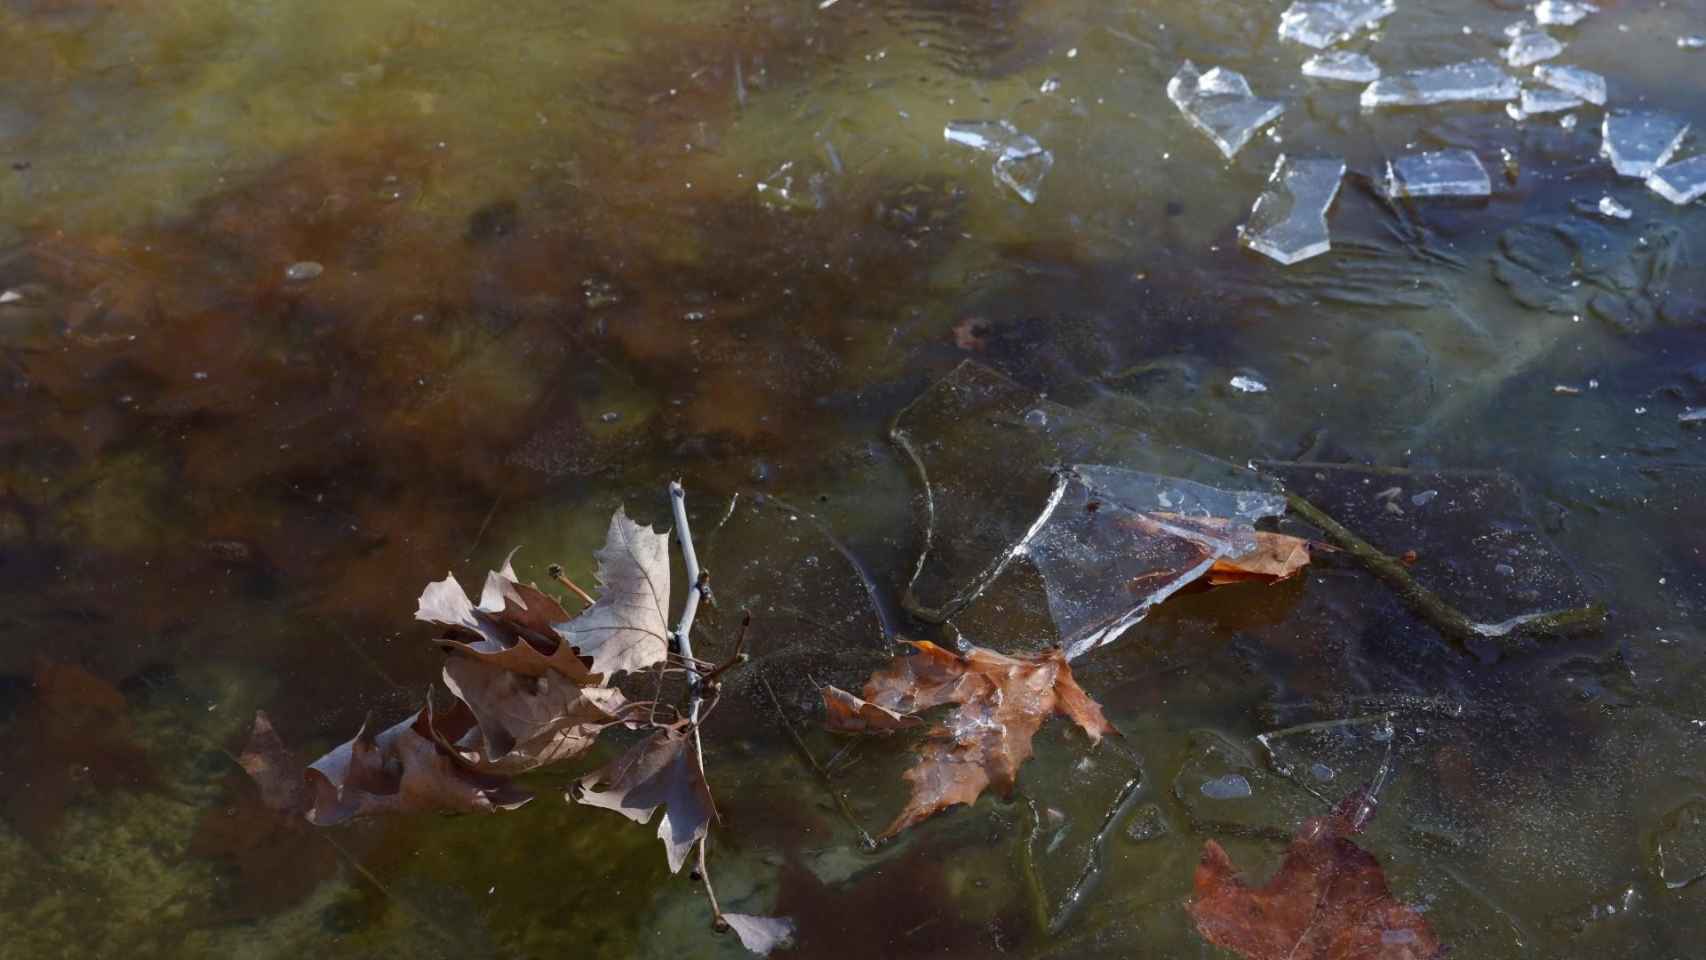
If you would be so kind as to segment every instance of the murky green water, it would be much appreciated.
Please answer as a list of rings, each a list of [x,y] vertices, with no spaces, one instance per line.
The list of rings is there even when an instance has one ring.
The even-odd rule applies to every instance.
[[[1698,957],[1705,918],[1706,805],[1706,430],[1677,418],[1706,404],[1706,206],[1675,207],[1599,159],[1599,108],[1581,108],[1575,129],[1473,105],[1360,113],[1357,90],[1299,76],[1305,49],[1275,38],[1280,3],[903,0],[505,4],[0,1],[0,273],[0,462],[0,955],[21,957],[740,956],[738,943],[712,935],[696,885],[668,874],[651,831],[557,798],[579,767],[529,777],[538,801],[500,817],[406,818],[313,832],[261,811],[232,760],[258,708],[304,751],[341,743],[370,711],[388,722],[412,710],[439,667],[414,597],[448,568],[469,583],[516,545],[525,578],[557,560],[584,579],[612,508],[666,524],[665,481],[682,478],[719,597],[700,644],[725,650],[741,608],[753,610],[755,661],[707,730],[719,888],[727,907],[794,917],[802,956],[1231,956],[1202,942],[1183,907],[1203,840],[1216,837],[1259,876],[1275,867],[1287,835],[1391,757],[1396,775],[1364,844],[1459,957]],[[984,798],[868,855],[778,723],[760,676],[820,760],[845,746],[820,730],[815,684],[853,686],[888,654],[884,629],[1016,651],[1055,640],[1035,572],[1021,562],[949,626],[925,623],[902,602],[924,535],[923,483],[889,421],[968,358],[1081,418],[1082,450],[1188,448],[1237,465],[1268,459],[1375,464],[1414,472],[1320,478],[1355,508],[1394,484],[1406,506],[1438,470],[1499,468],[1523,491],[1474,518],[1549,545],[1543,563],[1610,608],[1604,628],[1510,653],[1458,651],[1353,561],[1324,555],[1304,580],[1180,596],[1074,669],[1126,737],[1093,752],[1061,723],[1045,727],[1013,802]],[[1605,74],[1612,107],[1667,109],[1706,129],[1706,56],[1674,41],[1706,30],[1706,3],[1632,0],[1555,31],[1567,62]],[[1351,170],[1332,213],[1333,252],[1285,269],[1240,248],[1237,232],[1281,151],[1343,155]],[[1505,0],[1403,0],[1368,49],[1389,72],[1497,54],[1521,8]],[[1166,100],[1165,83],[1185,58],[1237,69],[1288,112],[1230,163]],[[1048,476],[1018,424],[986,419],[932,435],[959,475],[931,479],[1006,504]],[[1490,200],[1390,204],[1373,187],[1389,155],[1470,147],[1494,175]],[[1537,600],[1483,572],[1500,539],[1460,538],[1419,504],[1387,524],[1444,578],[1508,604]],[[1035,204],[1025,204],[941,130],[960,119],[1008,119],[1054,154]],[[836,758],[836,783],[868,830],[899,809],[906,745],[874,741]],[[66,720],[43,693],[42,662],[77,665],[117,686],[124,703]],[[1056,933],[1041,931],[1021,855],[1034,804],[1045,825],[1034,856],[1047,914],[1079,883],[1094,847],[1102,867]],[[1271,757],[1256,736],[1285,727],[1391,714],[1390,737],[1372,720],[1286,737]],[[982,500],[944,507],[968,535],[1028,517],[978,514]],[[1625,222],[1579,212],[1607,193],[1634,210]],[[1217,801],[1202,784],[1236,774],[1252,796]]]

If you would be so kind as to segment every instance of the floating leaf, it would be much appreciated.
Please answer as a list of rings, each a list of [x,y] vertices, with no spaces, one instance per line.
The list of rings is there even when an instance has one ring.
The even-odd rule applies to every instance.
[[[444,684],[468,707],[474,719],[479,740],[477,751],[456,750],[463,761],[485,772],[515,773],[575,757],[589,749],[603,729],[616,721],[625,699],[619,690],[605,687],[580,687],[553,668],[510,670],[490,660],[468,652],[466,646],[442,641],[449,655],[443,671]]]
[[[748,950],[761,956],[767,956],[772,950],[791,945],[794,934],[794,925],[788,918],[766,917],[723,912],[721,917],[738,936]]]
[[[606,767],[582,778],[569,795],[570,800],[616,811],[640,824],[648,823],[659,806],[667,808],[658,828],[658,837],[664,842],[671,871],[678,873],[694,843],[703,837],[716,813],[712,797],[693,747],[694,729],[687,720],[657,730]]]
[[[597,577],[602,589],[597,601],[578,617],[555,626],[559,634],[583,655],[591,658],[592,672],[608,677],[624,671],[639,671],[664,660],[668,649],[667,615],[670,592],[668,537],[631,521],[622,509],[611,518],[605,546],[597,552]]]
[[[1077,684],[1060,649],[1015,657],[976,647],[963,657],[926,641],[910,643],[918,653],[898,658],[866,683],[864,701],[900,716],[951,703],[958,705],[944,725],[933,728],[919,748],[920,761],[903,776],[913,784],[909,803],[881,835],[886,839],[950,806],[972,803],[989,787],[1010,795],[1020,766],[1032,755],[1032,737],[1050,715],[1057,713],[1074,721],[1097,743],[1103,735],[1117,733],[1097,705]],[[838,714],[831,709],[832,728]]]
[[[1445,953],[1423,915],[1393,898],[1377,859],[1348,839],[1361,829],[1374,805],[1366,790],[1350,795],[1330,816],[1307,819],[1291,841],[1279,870],[1267,884],[1254,888],[1241,881],[1227,853],[1213,839],[1206,843],[1194,880],[1195,893],[1189,909],[1201,934],[1212,943],[1235,951],[1249,960],[1434,960]]]

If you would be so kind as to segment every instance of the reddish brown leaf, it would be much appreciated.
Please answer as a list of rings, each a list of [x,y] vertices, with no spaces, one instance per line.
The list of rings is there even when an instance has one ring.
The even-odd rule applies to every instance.
[[[920,725],[923,720],[913,715],[905,714],[871,703],[833,686],[825,686],[822,690],[827,716],[827,728],[837,732],[860,733],[885,733]]]
[[[1057,649],[1015,657],[976,647],[964,657],[928,642],[912,642],[918,653],[897,658],[887,669],[875,673],[865,687],[865,702],[901,716],[949,703],[958,705],[945,724],[933,729],[919,748],[920,761],[903,776],[913,785],[908,804],[881,835],[886,839],[950,806],[973,803],[988,787],[1010,795],[1020,766],[1032,755],[1032,737],[1051,714],[1059,713],[1075,722],[1097,743],[1104,734],[1117,733],[1097,705],[1077,685],[1063,654]]]
[[[671,871],[678,873],[694,843],[703,837],[716,811],[704,774],[693,749],[694,731],[689,722],[684,721],[659,729],[606,767],[581,779],[567,799],[616,811],[640,824],[648,823],[660,805],[666,808],[658,829],[658,836],[664,842]]]
[[[1434,960],[1445,953],[1423,915],[1393,898],[1377,860],[1348,838],[1359,830],[1369,809],[1366,790],[1347,798],[1331,816],[1307,819],[1292,840],[1276,875],[1265,885],[1253,888],[1241,881],[1225,850],[1212,840],[1206,843],[1196,874],[1190,911],[1201,934],[1212,943],[1238,952],[1248,960]]]
[[[1206,581],[1212,586],[1249,581],[1276,582],[1292,577],[1310,563],[1310,541],[1288,535],[1263,531],[1255,531],[1256,548],[1237,557],[1223,557],[1216,560],[1206,575]]]

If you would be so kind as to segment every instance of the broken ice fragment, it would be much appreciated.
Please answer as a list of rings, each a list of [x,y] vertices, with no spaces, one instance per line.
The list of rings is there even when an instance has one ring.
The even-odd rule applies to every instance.
[[[1388,162],[1385,191],[1392,198],[1463,197],[1485,197],[1491,193],[1490,178],[1478,157],[1471,151],[1464,149],[1448,149],[1407,155]]]
[[[1630,219],[1633,214],[1632,210],[1609,195],[1604,195],[1596,202],[1584,200],[1577,200],[1574,205],[1580,211],[1594,214],[1606,219],[1623,220]]]
[[[1591,13],[1598,12],[1599,8],[1591,3],[1579,3],[1572,0],[1542,0],[1533,10],[1537,22],[1544,25],[1570,26],[1576,24]]]
[[[1646,186],[1675,204],[1682,205],[1690,203],[1706,194],[1706,153],[1661,166],[1646,179]]]
[[[1264,382],[1256,378],[1243,375],[1231,377],[1229,384],[1233,389],[1243,393],[1264,393],[1269,389]],[[1343,167],[1341,163],[1340,169],[1342,174]]]
[[[1695,35],[1679,36],[1676,41],[1678,47],[1685,50],[1695,50],[1706,49],[1706,36]]]
[[[1601,154],[1610,160],[1619,175],[1644,179],[1669,161],[1679,147],[1689,129],[1688,123],[1670,114],[1644,111],[1615,111],[1607,114],[1603,121]]]
[[[1503,52],[1504,59],[1514,67],[1528,66],[1557,56],[1563,52],[1564,46],[1561,42],[1542,31],[1531,31],[1518,34]]]
[[[1209,136],[1227,159],[1231,159],[1259,129],[1278,118],[1285,110],[1282,102],[1256,98],[1242,74],[1218,66],[1200,74],[1192,62],[1187,60],[1167,85],[1167,95],[1192,124]]]
[[[1520,103],[1506,104],[1506,111],[1512,118],[1519,121],[1530,116],[1556,113],[1574,109],[1583,105],[1584,101],[1573,95],[1560,90],[1550,89],[1523,89]]]
[[[1602,75],[1579,67],[1543,64],[1535,67],[1533,74],[1538,81],[1552,88],[1572,95],[1590,103],[1603,106],[1606,100],[1606,83]]]
[[[1559,126],[1566,131],[1574,131],[1578,121],[1576,115],[1572,113],[1559,118]]]
[[[1052,167],[1054,156],[1028,134],[1021,133],[1011,123],[1004,121],[957,121],[948,123],[944,129],[944,140],[996,156],[990,169],[996,180],[1011,189],[1027,203],[1035,203],[1041,182]]]
[[[1203,795],[1211,799],[1224,800],[1249,798],[1254,794],[1248,779],[1239,774],[1228,774],[1223,776],[1204,781],[1199,788]]]
[[[1302,64],[1302,74],[1313,78],[1367,83],[1378,79],[1381,74],[1380,67],[1364,54],[1346,51],[1330,51],[1312,56]]]
[[[1326,252],[1331,249],[1326,214],[1337,195],[1346,168],[1343,159],[1318,157],[1290,158],[1281,154],[1265,190],[1256,201],[1241,239],[1246,246],[1283,264],[1290,265]],[[1239,379],[1234,377],[1233,386],[1240,389]]]
[[[1335,2],[1306,2],[1299,0],[1282,12],[1278,34],[1280,38],[1321,49],[1350,38],[1360,31],[1371,29],[1396,9],[1393,0],[1339,0]]]
[[[1364,108],[1395,106],[1421,106],[1455,102],[1495,102],[1515,100],[1521,92],[1517,82],[1491,61],[1483,59],[1423,69],[1385,77],[1371,84],[1362,92],[1360,100]]]

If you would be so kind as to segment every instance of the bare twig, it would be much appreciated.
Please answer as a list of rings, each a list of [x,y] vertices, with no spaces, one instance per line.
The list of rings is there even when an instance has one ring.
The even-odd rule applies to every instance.
[[[723,673],[733,667],[747,662],[747,658],[743,651],[746,636],[752,620],[750,612],[743,612],[743,617],[740,630],[733,650],[728,659],[711,669],[701,680],[701,684],[708,685],[714,683]]]
[[[706,859],[706,850],[709,838],[708,834],[701,837],[698,844],[697,863],[697,871],[713,913],[713,928],[720,933],[725,932],[728,928],[727,922],[723,917],[708,870]]]

